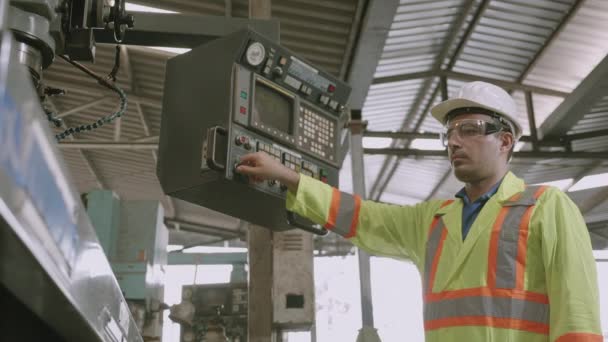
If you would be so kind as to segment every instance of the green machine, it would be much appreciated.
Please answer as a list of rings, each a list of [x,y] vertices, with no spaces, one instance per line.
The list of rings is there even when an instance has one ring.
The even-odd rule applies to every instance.
[[[167,257],[168,232],[163,222],[164,213],[162,205],[157,201],[134,201],[120,200],[113,191],[94,191],[87,195],[87,211],[98,235],[101,244],[114,272],[138,327],[145,338],[162,337],[162,310],[167,307],[163,304],[164,292],[164,279]]]

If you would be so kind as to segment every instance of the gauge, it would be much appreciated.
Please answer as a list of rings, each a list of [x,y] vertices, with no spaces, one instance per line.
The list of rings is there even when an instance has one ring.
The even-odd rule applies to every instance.
[[[261,64],[263,61],[265,57],[265,49],[264,47],[261,43],[257,42],[253,42],[248,48],[246,52],[246,58],[248,63],[253,66],[257,66]]]

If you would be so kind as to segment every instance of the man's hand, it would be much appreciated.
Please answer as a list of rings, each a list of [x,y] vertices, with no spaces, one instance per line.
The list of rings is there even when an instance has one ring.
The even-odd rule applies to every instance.
[[[296,192],[298,187],[300,177],[298,173],[286,167],[278,161],[263,152],[257,152],[242,156],[240,159],[240,163],[236,170],[236,172],[253,177],[253,179],[257,181],[270,180],[276,180],[288,187],[292,191]]]

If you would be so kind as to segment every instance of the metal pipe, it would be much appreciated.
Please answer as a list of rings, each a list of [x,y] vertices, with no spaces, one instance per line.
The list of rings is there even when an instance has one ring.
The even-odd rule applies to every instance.
[[[359,195],[364,201],[366,192],[365,185],[362,136],[366,123],[359,120],[350,122],[352,175],[354,193]],[[358,249],[359,272],[360,280],[362,320],[363,327],[369,327],[373,328],[374,324],[373,317],[373,310],[371,288],[370,256],[365,251]]]

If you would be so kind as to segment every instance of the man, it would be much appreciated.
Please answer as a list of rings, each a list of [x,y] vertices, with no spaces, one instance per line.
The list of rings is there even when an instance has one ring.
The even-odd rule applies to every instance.
[[[236,171],[261,179],[275,179],[288,186],[287,209],[298,213],[350,239],[357,246],[376,255],[411,259],[417,266],[423,278],[424,320],[427,341],[516,341],[603,342],[599,318],[599,302],[595,265],[588,233],[583,218],[575,204],[562,192],[553,187],[529,187],[507,169],[514,146],[522,131],[516,115],[516,106],[510,95],[500,88],[484,82],[473,82],[464,85],[455,98],[442,102],[431,110],[432,115],[446,126],[442,141],[447,145],[449,159],[456,177],[465,184],[454,200],[432,200],[412,206],[398,206],[365,201],[284,167],[262,152],[245,156]]]

